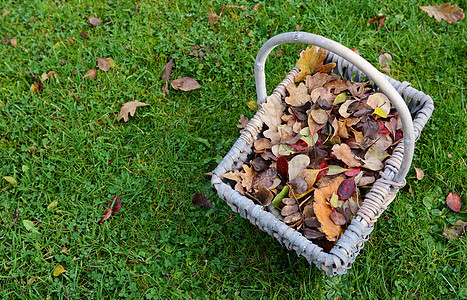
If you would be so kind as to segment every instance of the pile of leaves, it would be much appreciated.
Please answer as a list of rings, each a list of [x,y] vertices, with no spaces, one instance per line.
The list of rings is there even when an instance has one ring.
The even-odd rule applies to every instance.
[[[323,64],[327,51],[313,47],[303,51],[297,65],[301,70],[295,79],[296,83],[291,83],[286,87],[288,94],[283,100],[271,95],[262,106],[264,113],[261,118],[264,124],[263,131],[253,145],[254,154],[241,167],[222,175],[240,194],[244,195],[274,214],[285,223],[328,251],[345,230],[356,213],[362,200],[363,195],[377,178],[393,148],[402,137],[401,125],[397,112],[384,94],[375,91],[369,82],[357,83],[330,73],[336,64]]]

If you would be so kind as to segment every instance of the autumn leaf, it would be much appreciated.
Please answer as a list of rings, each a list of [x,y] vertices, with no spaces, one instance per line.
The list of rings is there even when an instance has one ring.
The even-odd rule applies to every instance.
[[[169,81],[173,66],[173,58],[170,58],[164,67],[164,72],[162,78],[163,79],[167,81]]]
[[[459,212],[461,208],[462,205],[460,197],[453,191],[451,191],[448,195],[446,199],[446,203],[450,209],[454,211],[455,212]]]
[[[247,117],[242,114],[241,113],[239,120],[239,124],[237,124],[237,127],[241,129],[246,127],[246,126],[249,122],[249,121],[248,117]],[[270,149],[270,148],[271,147],[267,148]],[[265,147],[264,149],[266,149]]]
[[[466,231],[467,233],[467,222],[463,222],[462,220],[458,220],[455,224],[454,226],[446,227],[443,232],[443,235],[448,239],[455,239],[460,238]]]
[[[176,90],[189,91],[197,89],[202,87],[198,83],[195,79],[188,77],[183,77],[174,80],[170,83],[173,89],[174,88]]]
[[[462,8],[458,8],[455,3],[453,6],[449,3],[445,3],[441,5],[427,6],[419,6],[419,8],[428,13],[430,17],[434,17],[439,23],[442,19],[450,23],[454,23],[463,19],[464,19],[465,15],[463,12]]]
[[[371,24],[377,22],[378,22],[378,26],[377,30],[378,32],[383,25],[384,25],[386,18],[386,16],[378,16],[376,17],[371,19],[365,22],[368,24]]]
[[[14,213],[13,216],[12,221],[10,225],[11,228],[13,228],[13,227],[16,223],[18,219],[18,214],[19,210],[20,209],[16,208]]]
[[[331,220],[337,225],[344,225],[346,224],[346,220],[345,216],[341,213],[334,209],[331,213],[330,216]]]
[[[422,169],[415,167],[414,168],[416,172],[416,177],[418,180],[422,180],[423,179],[425,175],[424,176],[424,171]]]
[[[349,167],[351,168],[356,167],[361,167],[362,165],[360,161],[356,159],[356,157],[354,153],[353,153],[348,145],[344,143],[340,144],[337,144],[332,147],[332,152],[335,156],[335,157],[343,162]]]
[[[97,57],[98,66],[101,70],[106,72],[110,69],[110,65],[109,61],[105,58],[101,58]]]
[[[384,53],[381,53],[380,51],[379,59],[379,63],[381,70],[387,73],[390,73],[391,71],[391,70],[390,66],[393,59],[392,54],[388,52]]]
[[[97,73],[97,69],[93,69],[95,68],[91,69],[82,77],[82,79],[86,78],[93,79],[96,77]]]
[[[213,207],[211,202],[208,198],[208,197],[203,194],[199,192],[197,192],[192,198],[192,204],[196,206],[199,206],[212,209]]]
[[[310,161],[309,155],[301,154],[294,157],[289,161],[288,165],[288,169],[289,181],[290,181],[294,180],[297,175],[309,165]]]
[[[90,38],[87,34],[82,31],[80,33],[83,37],[85,39],[89,39]]]
[[[3,178],[8,182],[15,187],[19,184],[18,183],[16,179],[14,177],[10,176],[4,176]]]
[[[291,105],[292,106],[301,106],[305,104],[309,101],[311,100],[311,98],[304,83],[300,83],[298,87],[296,87],[294,83],[290,82],[286,87],[289,94],[289,96],[284,98],[286,103]]]
[[[57,277],[62,274],[66,272],[68,272],[61,264],[57,264],[53,272],[53,276],[56,277]]]
[[[17,39],[16,38],[12,38],[10,41],[11,46],[12,46],[16,48],[17,46]]]
[[[92,17],[88,19],[89,24],[90,24],[94,26],[98,26],[102,24],[101,20],[97,18],[93,17]]]
[[[112,211],[111,208],[107,208],[104,213],[102,217],[101,218],[98,223],[100,224],[104,221],[108,219],[112,215]]]
[[[38,89],[41,93],[43,90],[43,84],[40,78],[36,77],[29,67],[27,67],[33,77],[36,81],[37,84],[34,87],[37,93],[37,91]],[[35,93],[32,86],[31,85],[31,90],[32,90],[34,94]]]
[[[238,182],[241,182],[242,178],[241,177],[241,173],[238,169],[234,169],[233,171],[225,173],[220,176],[222,178],[224,178]]]
[[[342,200],[346,200],[348,199],[354,194],[356,187],[354,179],[354,177],[350,177],[342,182],[339,186],[338,191],[337,189],[337,194],[340,198]]]
[[[210,22],[210,27],[212,27],[217,23],[220,18],[220,16],[219,16],[214,12],[210,9],[210,13],[208,14],[209,24]]]
[[[326,234],[326,238],[330,241],[335,241],[342,232],[341,226],[335,224],[332,220],[330,216],[332,212],[331,206],[327,204],[327,199],[331,197],[335,193],[340,185],[344,179],[343,177],[337,177],[327,185],[323,187],[316,189],[314,193],[314,197],[313,208],[315,213],[318,220],[321,224],[320,228],[322,232]]]
[[[389,99],[385,94],[381,93],[374,93],[368,97],[366,104],[370,106],[370,107],[374,109],[379,108],[384,112],[386,113],[386,116],[390,114],[391,104]]]
[[[264,136],[270,139],[273,144],[275,144],[279,142],[281,138],[278,128],[279,125],[281,125],[281,119],[283,112],[285,108],[285,104],[283,104],[280,98],[273,96],[268,96],[266,103],[262,104],[262,107],[264,111],[264,114],[261,114],[261,120],[268,126],[268,130],[263,133]]]
[[[149,106],[149,104],[137,101],[138,100],[132,101],[131,101],[124,104],[123,105],[120,111],[120,113],[117,120],[120,121],[122,118],[124,122],[127,122],[129,118],[128,115],[129,113],[132,117],[135,115],[136,109],[137,107],[148,106]]]

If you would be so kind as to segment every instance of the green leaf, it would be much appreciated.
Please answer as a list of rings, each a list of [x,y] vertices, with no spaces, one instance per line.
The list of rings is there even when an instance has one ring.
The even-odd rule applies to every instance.
[[[31,231],[33,230],[35,226],[33,222],[34,221],[27,220],[23,220],[23,225],[25,226],[26,230]]]
[[[335,105],[345,102],[347,100],[347,96],[346,92],[342,92],[344,93],[340,93],[335,99],[334,98],[333,105]]]
[[[52,210],[53,209],[58,205],[58,201],[56,200],[55,200],[51,202],[47,207],[48,210]]]
[[[29,171],[29,167],[26,165],[22,165],[22,171],[25,173]]]
[[[279,206],[283,199],[288,195],[289,191],[289,186],[285,185],[281,192],[276,195],[272,202],[272,204],[275,208],[280,209],[280,207]]]
[[[334,165],[329,165],[328,167],[328,171],[326,175],[329,176],[330,176],[342,173],[348,171],[349,169],[341,167],[342,166]]]

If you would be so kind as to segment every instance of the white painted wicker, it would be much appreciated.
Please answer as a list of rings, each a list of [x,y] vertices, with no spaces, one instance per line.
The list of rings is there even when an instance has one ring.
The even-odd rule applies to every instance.
[[[275,238],[289,249],[296,251],[297,255],[305,257],[309,263],[313,263],[320,269],[325,270],[328,276],[345,274],[356,258],[374,228],[374,224],[381,214],[394,199],[398,190],[405,185],[405,177],[410,167],[414,149],[414,144],[433,111],[434,107],[431,97],[411,87],[409,83],[395,80],[379,72],[369,63],[349,49],[335,42],[320,36],[303,32],[291,32],[272,37],[259,51],[255,65],[255,77],[258,96],[259,110],[246,127],[231,149],[213,172],[212,183],[218,194],[235,212]],[[232,189],[230,185],[221,180],[220,175],[240,167],[252,151],[252,145],[264,127],[260,117],[264,112],[260,105],[266,101],[264,66],[266,58],[273,48],[283,43],[301,43],[312,44],[328,50],[326,61],[337,63],[334,73],[354,81],[371,80],[381,92],[386,94],[398,111],[403,124],[404,139],[396,147],[380,175],[367,194],[354,219],[329,253],[307,239],[299,232],[288,226],[262,207]],[[294,82],[294,77],[300,70],[295,67],[271,94],[284,100],[286,92],[285,86],[290,82]]]

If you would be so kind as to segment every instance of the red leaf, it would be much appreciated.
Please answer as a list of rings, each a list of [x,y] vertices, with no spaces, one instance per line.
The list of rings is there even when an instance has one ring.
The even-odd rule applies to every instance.
[[[105,220],[109,218],[110,218],[110,217],[112,214],[112,210],[111,208],[107,208],[105,212],[104,213],[104,214],[98,223],[100,224]]]
[[[304,141],[302,140],[298,140],[297,142],[291,145],[292,148],[298,151],[302,151],[307,149],[308,148],[308,144]]]
[[[359,174],[361,170],[360,168],[351,168],[351,169],[345,172],[344,174],[349,177],[351,177],[355,176]]]
[[[459,212],[461,208],[462,205],[460,197],[452,191],[450,192],[446,199],[446,203],[450,209],[454,211],[455,212]]]
[[[337,225],[344,225],[346,224],[346,220],[345,216],[341,213],[337,212],[335,209],[331,212],[330,216],[331,220]]]
[[[390,132],[385,125],[380,119],[378,122],[379,130],[376,132],[381,134],[383,135],[390,134]]]
[[[319,172],[316,178],[316,182],[317,182],[324,177],[325,177],[329,170],[327,162],[324,159],[323,161],[319,166],[318,165],[319,169],[323,169],[323,170]]]
[[[282,156],[277,160],[277,171],[280,177],[284,180],[288,180],[288,162],[286,158]]]
[[[85,33],[82,31],[79,33],[84,37],[82,38],[89,39],[89,36]]]
[[[114,205],[112,208],[112,215],[113,215],[119,211],[121,207],[121,201],[119,196],[117,195],[113,197],[112,196],[111,201],[108,202],[108,207],[111,207],[113,200],[116,198]]]
[[[353,194],[355,191],[355,184],[354,177],[352,177],[350,178],[345,180],[340,184],[338,189],[337,192],[338,196],[343,200],[349,199]]]
[[[28,66],[28,70],[29,70],[31,74],[34,78],[38,84],[40,92],[44,91],[43,90],[43,84],[41,80],[39,79],[41,78],[36,77],[29,67]]]

